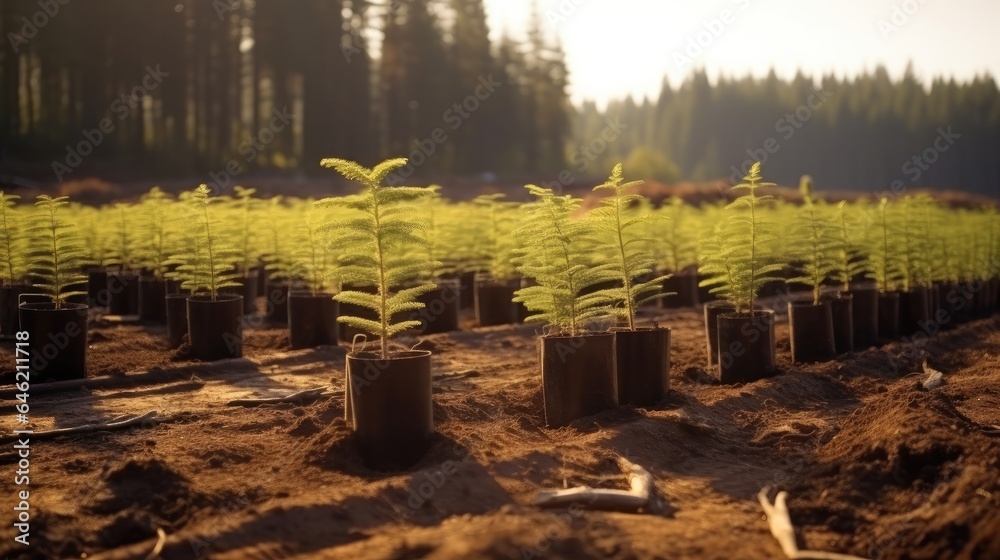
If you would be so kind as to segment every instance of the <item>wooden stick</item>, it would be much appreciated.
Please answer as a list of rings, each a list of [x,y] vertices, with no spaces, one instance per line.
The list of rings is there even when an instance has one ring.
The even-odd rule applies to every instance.
[[[80,426],[36,432],[29,434],[22,434],[6,435],[0,436],[0,442],[4,442],[15,441],[20,438],[41,439],[46,439],[68,435],[72,435],[100,431],[105,431],[116,430],[144,424],[148,421],[155,426],[157,422],[157,411],[151,411],[142,415],[124,420],[93,424],[88,424]]]
[[[771,533],[778,542],[787,558],[794,560],[866,560],[857,556],[816,551],[799,550],[796,541],[794,526],[791,521],[786,502],[787,498],[787,492],[782,491],[777,494],[774,505],[770,503],[768,496],[770,487],[764,487],[758,494],[758,500],[766,515]]]
[[[157,532],[158,538],[156,543],[153,549],[150,553],[146,558],[146,560],[154,560],[158,558],[162,552],[167,540],[167,535],[162,528],[157,528]]]
[[[568,489],[540,491],[533,500],[533,504],[542,507],[559,507],[571,504],[581,504],[588,509],[607,510],[619,510],[623,509],[634,510],[646,506],[650,500],[653,483],[652,476],[646,469],[619,456],[617,463],[628,474],[630,490],[595,489],[583,486]]]
[[[269,404],[276,404],[294,402],[304,402],[318,399],[322,397],[324,392],[330,388],[325,386],[317,388],[300,391],[283,397],[248,399],[238,399],[228,402],[226,406],[233,406],[254,407]]]
[[[157,395],[200,390],[205,386],[205,382],[195,377],[195,380],[169,384],[153,388],[130,391],[123,391],[100,395],[91,395],[60,400],[41,401],[33,406],[39,408],[54,406],[61,407],[68,404],[72,404],[110,399],[143,397],[144,396]]]

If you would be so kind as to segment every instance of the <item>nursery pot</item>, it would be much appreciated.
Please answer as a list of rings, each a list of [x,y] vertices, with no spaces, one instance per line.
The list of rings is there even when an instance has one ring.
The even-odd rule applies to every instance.
[[[708,365],[710,369],[718,364],[718,316],[723,313],[731,313],[735,312],[735,307],[727,302],[723,301],[713,301],[705,304],[704,311],[706,334],[706,345],[708,357]]]
[[[990,279],[985,279],[977,281],[979,288],[974,297],[975,301],[976,316],[981,318],[990,316],[993,312],[991,298]]]
[[[102,268],[92,268],[87,271],[88,281],[87,296],[88,304],[91,308],[100,307],[106,307],[108,303],[108,297],[106,293],[107,286],[108,274],[106,270]]]
[[[166,318],[165,302],[166,290],[166,285],[164,280],[153,277],[139,277],[138,282],[138,314],[140,320],[157,323],[163,323]]]
[[[825,300],[815,305],[811,300],[806,302],[792,302],[789,311],[789,324],[792,360],[796,363],[826,361],[834,358],[836,354],[835,339],[831,305],[829,301]]]
[[[647,406],[657,404],[669,392],[670,348],[670,328],[642,328],[634,331],[622,330],[614,330],[615,344],[617,391],[618,405],[632,404],[639,406]]]
[[[877,314],[878,322],[878,334],[880,338],[886,338],[893,339],[899,337],[899,321],[900,295],[897,291],[887,293],[879,293],[878,298],[878,310]]]
[[[929,320],[929,295],[926,287],[920,286],[899,294],[899,334],[905,336],[912,335],[923,330]]]
[[[472,309],[474,306],[474,288],[476,273],[475,271],[466,271],[459,274],[460,292],[460,309]]]
[[[265,305],[264,310],[266,322],[274,326],[278,326],[287,327],[288,319],[288,297],[290,289],[288,283],[268,283],[266,290]]]
[[[699,300],[698,275],[687,272],[680,272],[672,276],[663,282],[663,292],[668,293],[673,292],[677,295],[671,295],[660,299],[662,307],[670,309],[698,306]]]
[[[268,281],[268,276],[266,268],[264,266],[260,266],[252,269],[251,274],[255,275],[257,279],[257,292],[255,298],[265,296],[266,292],[266,288]]]
[[[107,274],[106,296],[98,296],[98,302],[106,298],[109,315],[117,315],[121,316],[138,314],[139,287],[138,278],[135,274],[127,272],[113,272]]]
[[[848,294],[852,300],[852,317],[854,332],[854,348],[861,350],[877,345],[879,337],[879,292],[875,286],[854,286]]]
[[[185,294],[167,294],[165,297],[165,313],[167,325],[168,344],[172,348],[177,348],[182,344],[184,335],[188,333],[187,314],[187,300],[188,296]]]
[[[843,354],[853,352],[854,346],[854,335],[853,296],[851,293],[838,293],[829,298],[830,303],[836,354]]]
[[[552,427],[564,426],[575,420],[616,406],[617,393],[615,371],[615,337],[611,332],[576,336],[541,336],[540,343],[543,395],[546,424]]]
[[[460,286],[459,281],[441,279],[436,281],[437,287],[433,290],[418,296],[417,301],[424,303],[424,308],[410,312],[410,319],[421,322],[421,326],[415,329],[420,334],[431,334],[455,331],[459,329]]]
[[[190,338],[191,354],[193,358],[209,361],[213,360],[242,357],[243,352],[242,327],[242,296],[231,294],[219,294],[214,302],[208,295],[191,296],[187,300],[188,333]]]
[[[718,316],[719,381],[726,384],[748,382],[771,376],[776,373],[774,320],[775,316],[774,311],[755,311],[749,314],[737,313],[724,313]]]
[[[487,277],[476,277],[474,288],[474,302],[477,324],[481,326],[489,326],[516,323],[518,315],[517,305],[512,300],[520,285],[518,281],[499,282]]]
[[[311,348],[322,345],[336,345],[338,341],[338,304],[333,298],[332,294],[294,291],[289,295],[288,306],[289,340],[291,349]]]
[[[347,354],[348,395],[352,428],[365,463],[370,468],[380,470],[395,470],[410,467],[420,459],[430,446],[434,431],[433,426],[431,366],[431,353],[427,351],[394,352],[388,360],[382,360],[377,352],[358,352]]]
[[[242,276],[239,280],[241,287],[237,289],[239,293],[243,298],[243,313],[248,316],[257,312],[258,282],[258,274],[255,270],[251,270]]]
[[[942,287],[940,283],[935,283],[928,287],[928,318],[933,321],[937,322],[942,309],[941,291]]]
[[[88,306],[83,304],[63,303],[61,309],[56,309],[54,303],[23,303],[19,304],[20,328],[28,333],[29,339],[31,382],[42,382],[86,378],[87,347],[87,326]]]

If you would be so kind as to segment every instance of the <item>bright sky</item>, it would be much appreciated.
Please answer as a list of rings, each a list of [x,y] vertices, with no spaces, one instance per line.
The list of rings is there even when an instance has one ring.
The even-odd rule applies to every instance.
[[[852,75],[883,63],[894,77],[902,74],[908,61],[913,60],[917,76],[925,80],[942,74],[964,79],[987,71],[1000,80],[1000,0],[536,0],[547,32],[562,39],[571,75],[572,100],[595,99],[602,105],[607,99],[632,94],[637,97],[657,95],[664,75],[677,86],[693,67],[704,67],[710,76],[751,74],[764,77],[772,66],[779,76],[792,77],[798,68],[814,75],[833,71],[837,76]],[[504,31],[522,38],[533,0],[485,0],[493,39]]]

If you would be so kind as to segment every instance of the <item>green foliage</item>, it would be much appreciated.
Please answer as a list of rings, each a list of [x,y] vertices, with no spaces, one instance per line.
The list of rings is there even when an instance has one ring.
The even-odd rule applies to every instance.
[[[87,292],[71,288],[87,283],[87,277],[79,273],[85,261],[86,253],[75,230],[62,217],[68,202],[67,196],[53,198],[47,195],[38,195],[35,205],[37,211],[29,218],[27,233],[31,240],[31,248],[28,253],[31,264],[31,272],[39,279],[33,286],[41,289],[50,296],[57,309],[61,309],[67,298]]]
[[[393,317],[403,312],[419,310],[425,306],[415,298],[436,288],[434,283],[424,283],[409,287],[402,286],[440,266],[404,248],[423,246],[426,242],[420,235],[424,225],[414,214],[413,203],[434,192],[430,188],[382,186],[383,181],[390,173],[408,163],[404,158],[386,160],[370,169],[348,160],[329,158],[320,163],[325,167],[332,168],[348,179],[360,183],[364,188],[361,193],[346,197],[325,199],[316,203],[320,207],[343,207],[354,211],[350,217],[331,221],[325,227],[333,233],[331,245],[345,249],[338,259],[343,278],[357,279],[376,287],[376,293],[372,294],[351,290],[342,291],[334,297],[338,302],[358,305],[375,311],[379,317],[377,321],[354,316],[340,316],[339,321],[378,337],[381,357],[386,360],[389,356],[388,342],[392,337],[406,330],[418,327],[421,322],[413,320],[395,321]]]
[[[21,197],[0,191],[0,280],[3,286],[22,284],[28,275],[30,266],[26,255],[27,241],[21,228],[23,218],[15,207],[15,201]]]
[[[462,223],[469,216],[456,213],[455,208],[441,199],[439,185],[431,185],[430,194],[418,200],[414,211],[423,218],[425,225],[422,237],[425,242],[421,248],[426,259],[430,262],[439,263],[422,279],[432,281],[457,271],[462,264],[460,255],[468,252],[461,241],[465,238],[476,238],[466,234]]]
[[[116,266],[122,271],[130,271],[135,269],[137,255],[140,250],[138,246],[139,240],[136,234],[137,219],[132,205],[124,203],[115,203],[112,207],[110,215],[106,217],[109,221],[108,238],[109,255],[105,260],[105,265]]]
[[[473,202],[482,214],[479,230],[486,233],[477,259],[487,274],[495,280],[501,282],[517,279],[517,273],[513,260],[517,247],[513,234],[516,222],[516,212],[515,205],[505,200],[505,195],[498,193],[477,197]]]
[[[236,264],[240,261],[241,255],[237,249],[227,242],[223,233],[224,225],[217,213],[212,207],[222,199],[210,197],[211,190],[205,185],[201,185],[186,197],[187,212],[186,222],[191,225],[192,233],[190,240],[194,244],[179,246],[177,254],[170,257],[169,262],[179,263],[177,270],[167,276],[181,280],[181,288],[194,293],[207,293],[214,302],[223,289],[241,286],[237,279]]]
[[[813,201],[811,197],[806,196],[802,206],[795,210],[787,238],[791,255],[798,268],[799,276],[787,280],[788,283],[804,284],[811,288],[814,304],[820,304],[820,289],[824,281],[834,273],[837,267],[838,247],[837,232],[830,220],[830,211],[822,201]]]
[[[679,173],[677,166],[662,154],[645,146],[640,146],[631,151],[625,161],[625,167],[629,168],[631,173],[636,176],[665,183],[672,183],[678,181]]]
[[[663,270],[672,273],[678,273],[697,264],[697,219],[695,209],[679,198],[673,197],[658,210],[646,224],[649,250]]]
[[[231,210],[234,214],[232,221],[235,228],[230,234],[236,247],[240,250],[242,257],[238,267],[240,273],[246,273],[256,265],[260,255],[256,245],[257,237],[255,233],[255,218],[262,218],[256,214],[261,201],[253,196],[257,189],[234,186],[234,198],[231,203]]]
[[[903,290],[907,291],[914,286],[929,286],[933,281],[934,269],[938,261],[937,246],[932,240],[932,229],[935,225],[934,211],[937,203],[927,195],[906,196],[901,203],[902,251]]]
[[[799,192],[803,199],[804,200],[813,198],[814,189],[813,178],[809,175],[801,175],[799,183]]]
[[[339,291],[339,281],[337,274],[335,246],[331,242],[331,235],[329,230],[323,227],[328,220],[330,212],[324,212],[325,208],[314,208],[309,211],[294,229],[296,236],[292,258],[298,276],[313,295],[329,291]]]
[[[901,231],[898,218],[891,205],[888,198],[883,197],[875,208],[872,214],[872,223],[867,233],[868,277],[875,281],[880,292],[885,293],[894,291],[904,284],[903,278],[904,274],[901,264],[897,256],[899,251],[899,238]]]
[[[572,219],[582,200],[567,195],[558,196],[550,189],[527,184],[526,189],[538,199],[531,207],[523,224],[513,232],[521,243],[517,253],[518,270],[526,277],[534,279],[538,284],[523,288],[516,292],[514,301],[523,303],[532,314],[525,320],[543,322],[557,329],[559,334],[579,335],[591,320],[608,318],[612,315],[608,294],[599,292],[584,294],[585,290],[605,282],[615,281],[620,278],[615,263],[607,263],[594,266],[590,261],[589,255],[595,233],[595,221]]]
[[[645,239],[637,235],[637,226],[649,220],[648,216],[638,215],[632,207],[644,200],[641,195],[626,193],[627,189],[642,184],[642,180],[623,183],[622,164],[617,164],[606,182],[594,188],[595,191],[610,190],[613,194],[601,200],[602,206],[591,211],[588,216],[594,225],[599,243],[612,254],[618,280],[622,286],[601,291],[602,296],[608,297],[616,318],[624,319],[629,330],[635,330],[635,313],[639,305],[666,296],[662,293],[662,284],[669,276],[651,277],[655,269],[655,260],[646,252],[641,244]]]
[[[263,257],[269,276],[272,280],[280,280],[294,282],[301,279],[301,274],[297,269],[293,254],[295,250],[292,236],[288,233],[296,228],[295,222],[297,218],[291,215],[283,197],[277,196],[267,201],[266,216],[264,232],[265,246]]]
[[[709,277],[702,282],[701,286],[713,286],[712,292],[723,297],[736,307],[737,313],[750,313],[760,289],[765,283],[781,279],[770,275],[785,268],[775,255],[768,255],[763,251],[767,243],[776,239],[773,220],[766,218],[765,204],[774,197],[758,194],[758,189],[774,185],[763,182],[759,162],[753,165],[742,183],[734,186],[733,190],[747,190],[748,194],[741,196],[725,207],[725,217],[718,230],[717,250],[708,252],[699,272]]]
[[[138,264],[152,270],[154,277],[162,279],[166,273],[169,259],[176,249],[177,228],[174,202],[169,195],[165,193],[158,187],[153,187],[148,193],[144,194],[139,205],[135,207],[137,230],[139,234],[137,260]]]
[[[850,290],[850,284],[853,278],[863,273],[866,263],[860,259],[854,232],[858,230],[861,226],[855,214],[857,209],[848,206],[846,201],[842,201],[837,205],[834,217],[834,249],[835,257],[833,273],[831,277],[841,285],[841,289],[845,291]]]

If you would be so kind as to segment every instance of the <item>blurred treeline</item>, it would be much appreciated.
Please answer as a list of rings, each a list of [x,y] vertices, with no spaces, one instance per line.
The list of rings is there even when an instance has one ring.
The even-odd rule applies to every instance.
[[[0,164],[4,170],[52,178],[52,161],[66,162],[68,145],[74,148],[107,117],[114,126],[71,175],[130,173],[147,178],[221,171],[234,162],[240,172],[272,169],[320,172],[319,159],[334,155],[371,163],[386,156],[415,155],[418,176],[468,175],[491,171],[503,177],[554,179],[565,169],[588,179],[604,176],[614,162],[625,161],[628,176],[662,180],[736,178],[751,159],[763,159],[768,176],[788,185],[809,172],[819,188],[886,189],[892,185],[952,187],[1000,195],[1000,96],[994,79],[986,77],[965,83],[937,80],[927,89],[910,74],[893,81],[883,69],[849,79],[798,76],[793,80],[724,78],[713,84],[702,71],[675,87],[665,84],[657,99],[615,101],[603,112],[590,102],[574,109],[568,101],[565,56],[537,12],[516,40],[506,37],[491,42],[482,0],[1,0],[0,33],[7,43],[0,51]],[[138,97],[131,97],[152,66],[170,75]],[[931,163],[922,158],[949,126],[953,134]],[[275,112],[291,115],[290,124],[273,120]],[[651,73],[669,63],[650,62]]]
[[[632,155],[632,175],[643,169],[656,169],[662,181],[677,176],[694,180],[740,179],[752,159],[764,160],[767,177],[787,185],[796,185],[802,173],[815,177],[817,188],[889,191],[921,186],[954,188],[1000,197],[1000,93],[994,78],[986,76],[964,83],[936,78],[928,88],[915,78],[911,67],[895,81],[882,68],[848,79],[799,75],[786,81],[771,74],[765,78],[722,78],[713,83],[700,70],[675,88],[665,83],[657,99],[615,101],[602,111],[589,103],[580,108],[571,156],[579,158],[607,126],[606,117],[617,117],[626,130],[597,159],[605,168]]]
[[[80,169],[101,160],[122,164],[139,164],[146,173],[219,170],[232,160],[251,168],[319,169],[319,159],[333,155],[370,162],[382,156],[408,154],[422,141],[426,151],[434,151],[419,171],[466,173],[487,171],[536,172],[562,165],[572,117],[562,51],[542,33],[542,18],[535,16],[523,41],[490,41],[482,0],[40,0],[59,10],[49,17],[36,0],[1,0],[0,33],[16,37],[0,51],[0,143],[8,161],[65,159],[67,145],[83,140],[80,130],[97,128],[102,118],[111,117],[116,127]],[[170,75],[135,102],[127,98],[152,67]],[[258,134],[270,125],[274,110],[291,113],[293,125]]]

